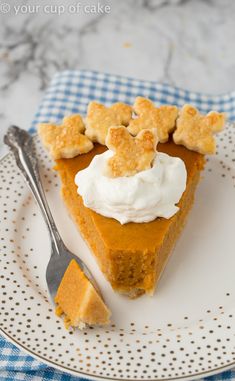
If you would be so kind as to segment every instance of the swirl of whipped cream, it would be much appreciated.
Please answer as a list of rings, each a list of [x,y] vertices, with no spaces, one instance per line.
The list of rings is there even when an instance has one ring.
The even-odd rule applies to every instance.
[[[130,177],[123,177],[111,178],[104,175],[107,161],[114,153],[109,150],[99,155],[96,155],[87,168],[77,173],[75,177],[75,183],[78,187],[78,194],[82,196],[83,200],[85,206],[104,216],[116,219],[122,224],[130,222],[140,223],[149,222],[159,217],[163,217],[168,219],[174,215],[179,209],[176,205],[179,201],[186,187],[187,174],[184,162],[179,157],[172,157],[164,153],[158,152],[154,160],[152,168],[140,172]]]

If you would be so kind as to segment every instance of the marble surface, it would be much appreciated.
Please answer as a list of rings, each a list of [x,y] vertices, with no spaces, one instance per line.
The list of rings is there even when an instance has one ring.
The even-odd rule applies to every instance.
[[[0,155],[5,152],[2,142],[2,137],[7,126],[12,123],[28,128],[44,90],[55,72],[65,69],[90,69],[139,78],[164,82],[191,90],[212,94],[224,93],[235,89],[235,25],[234,20],[235,4],[233,0],[124,0],[99,1],[111,7],[104,13],[97,9],[97,1],[88,0],[79,2],[80,6],[75,11],[75,5],[79,3],[72,1],[40,0],[19,1],[3,0],[0,6]],[[85,5],[95,5],[94,14]]]

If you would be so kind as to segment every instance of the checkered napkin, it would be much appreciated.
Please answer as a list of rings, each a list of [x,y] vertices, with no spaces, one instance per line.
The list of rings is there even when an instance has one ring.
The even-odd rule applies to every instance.
[[[157,104],[174,104],[178,106],[188,103],[195,105],[201,111],[205,113],[211,110],[224,111],[226,112],[230,120],[235,120],[235,91],[230,93],[219,96],[209,96],[172,87],[168,85],[147,81],[142,81],[134,79],[88,71],[66,71],[56,74],[47,90],[33,121],[30,131],[34,132],[38,122],[59,122],[65,114],[76,113],[85,114],[88,102],[92,100],[96,100],[107,105],[119,101],[126,102],[131,104],[138,95],[150,98]],[[20,380],[21,381],[41,381],[45,380],[74,381],[79,379],[51,368],[26,354],[4,339],[0,337],[0,381]],[[235,369],[207,378],[209,381],[219,380],[228,380],[235,379]]]

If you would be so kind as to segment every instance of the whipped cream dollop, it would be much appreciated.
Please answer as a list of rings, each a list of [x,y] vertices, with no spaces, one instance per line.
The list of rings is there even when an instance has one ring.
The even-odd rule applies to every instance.
[[[95,156],[87,168],[77,173],[75,177],[75,183],[78,187],[78,194],[82,196],[83,200],[85,206],[104,216],[113,218],[117,220],[122,224],[130,222],[142,223],[151,221],[159,217],[163,217],[168,219],[174,215],[179,209],[176,205],[179,201],[186,187],[187,174],[184,162],[179,157],[172,157],[164,153],[158,152],[150,169],[142,171],[130,177],[120,177],[112,178],[105,176],[105,172],[107,160],[114,154],[109,150],[101,154]]]

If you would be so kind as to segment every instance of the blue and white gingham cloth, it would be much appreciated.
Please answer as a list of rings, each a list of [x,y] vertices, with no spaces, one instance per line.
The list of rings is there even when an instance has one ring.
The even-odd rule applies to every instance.
[[[235,91],[230,93],[219,96],[210,96],[184,90],[155,82],[145,81],[89,71],[65,71],[56,74],[47,90],[33,121],[30,131],[34,132],[38,122],[58,122],[62,119],[64,115],[71,113],[78,113],[85,114],[88,103],[92,100],[96,100],[107,105],[119,101],[133,103],[136,96],[142,96],[150,98],[157,104],[174,104],[178,106],[188,103],[195,105],[200,110],[205,113],[211,110],[224,111],[226,112],[230,120],[235,120]],[[82,379],[61,372],[38,361],[17,348],[0,336],[0,381],[9,381],[13,380],[24,381],[44,381],[48,380],[69,381],[76,381]],[[209,381],[235,380],[235,369],[204,379]]]

